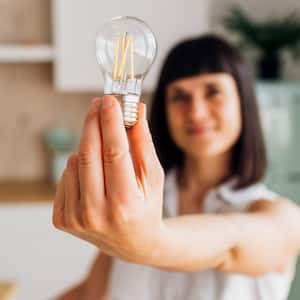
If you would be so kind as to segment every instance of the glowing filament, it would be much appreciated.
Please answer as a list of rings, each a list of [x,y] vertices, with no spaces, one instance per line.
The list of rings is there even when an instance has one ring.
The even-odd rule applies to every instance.
[[[113,76],[113,80],[116,80],[117,79],[118,65],[119,52],[120,38],[117,38],[116,43],[114,57],[114,61]]]
[[[117,79],[125,81],[127,78],[125,70],[127,63],[128,51],[130,51],[129,57],[130,61],[130,79],[133,80],[134,78],[134,66],[133,37],[127,34],[127,32],[123,34],[122,38],[118,38],[116,39],[114,56],[113,73],[113,80],[117,80]],[[121,52],[121,53],[120,65],[119,63],[119,52]],[[121,45],[121,51],[120,50],[120,43]]]

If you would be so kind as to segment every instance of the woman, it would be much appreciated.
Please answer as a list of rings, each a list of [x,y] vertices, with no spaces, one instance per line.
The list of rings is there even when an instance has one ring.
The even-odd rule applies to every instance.
[[[299,208],[287,200],[281,199],[261,183],[266,167],[266,157],[251,76],[245,62],[237,50],[220,38],[209,35],[180,43],[170,53],[165,61],[154,97],[151,114],[151,131],[160,163],[153,148],[145,117],[145,107],[140,105],[138,124],[128,131],[128,144],[122,124],[120,109],[113,97],[106,97],[93,103],[86,119],[78,154],[71,156],[56,195],[53,220],[56,227],[94,244],[103,250],[96,260],[88,276],[82,283],[59,299],[144,299],[186,299],[233,300],[238,299],[279,300],[286,299],[293,274],[293,267],[300,249],[300,239]],[[161,164],[166,175],[165,180],[161,171]]]

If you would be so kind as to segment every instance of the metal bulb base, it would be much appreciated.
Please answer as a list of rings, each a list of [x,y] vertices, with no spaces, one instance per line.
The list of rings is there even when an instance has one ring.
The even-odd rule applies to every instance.
[[[138,104],[140,100],[140,96],[135,94],[131,94],[119,95],[113,94],[118,100],[120,104],[122,111],[123,115],[124,125],[126,128],[130,128],[131,126],[135,125],[138,119]]]

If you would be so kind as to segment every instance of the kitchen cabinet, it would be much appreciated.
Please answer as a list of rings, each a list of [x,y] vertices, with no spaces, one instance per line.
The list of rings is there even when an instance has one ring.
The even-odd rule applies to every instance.
[[[144,91],[152,91],[156,83],[160,67],[167,52],[177,41],[187,37],[200,34],[207,31],[209,27],[209,1],[205,1],[191,0],[187,2],[179,0],[167,1],[161,1],[157,0],[147,1],[132,0],[128,1],[116,0],[107,1],[91,0],[87,1],[83,0],[53,0],[53,31],[55,55],[54,60],[55,65],[54,74],[55,85],[59,90],[66,91],[101,91],[103,87],[102,75],[96,62],[95,53],[95,41],[96,33],[105,21],[113,17],[123,15],[135,16],[145,21],[152,29],[157,37],[158,45],[158,55],[156,60],[145,80],[144,85]]]

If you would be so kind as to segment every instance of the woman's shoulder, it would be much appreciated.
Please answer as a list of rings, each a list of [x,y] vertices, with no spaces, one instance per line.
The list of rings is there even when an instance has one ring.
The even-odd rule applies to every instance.
[[[234,177],[223,183],[217,187],[215,189],[208,197],[205,202],[206,212],[216,212],[247,211],[249,207],[255,203],[255,202],[263,200],[268,201],[275,201],[281,197],[278,194],[267,187],[265,183],[259,182],[252,184],[242,188],[235,188],[238,182],[238,178]]]
[[[222,211],[243,211],[245,210],[256,201],[261,200],[273,201],[281,197],[278,194],[267,187],[265,183],[259,182],[237,189],[235,187],[238,181],[238,177],[232,177],[208,192],[204,200],[204,211],[211,213]],[[166,174],[164,190],[164,201],[165,207],[168,212],[168,215],[174,216],[176,214],[176,210],[178,198],[176,178],[177,173],[176,169],[171,169]]]
[[[245,209],[254,202],[260,200],[273,201],[281,197],[277,193],[271,190],[265,183],[261,182],[257,182],[242,188],[235,188],[238,180],[237,178],[233,178],[221,185],[217,189],[217,196],[223,200],[231,204],[231,205],[241,209]]]

